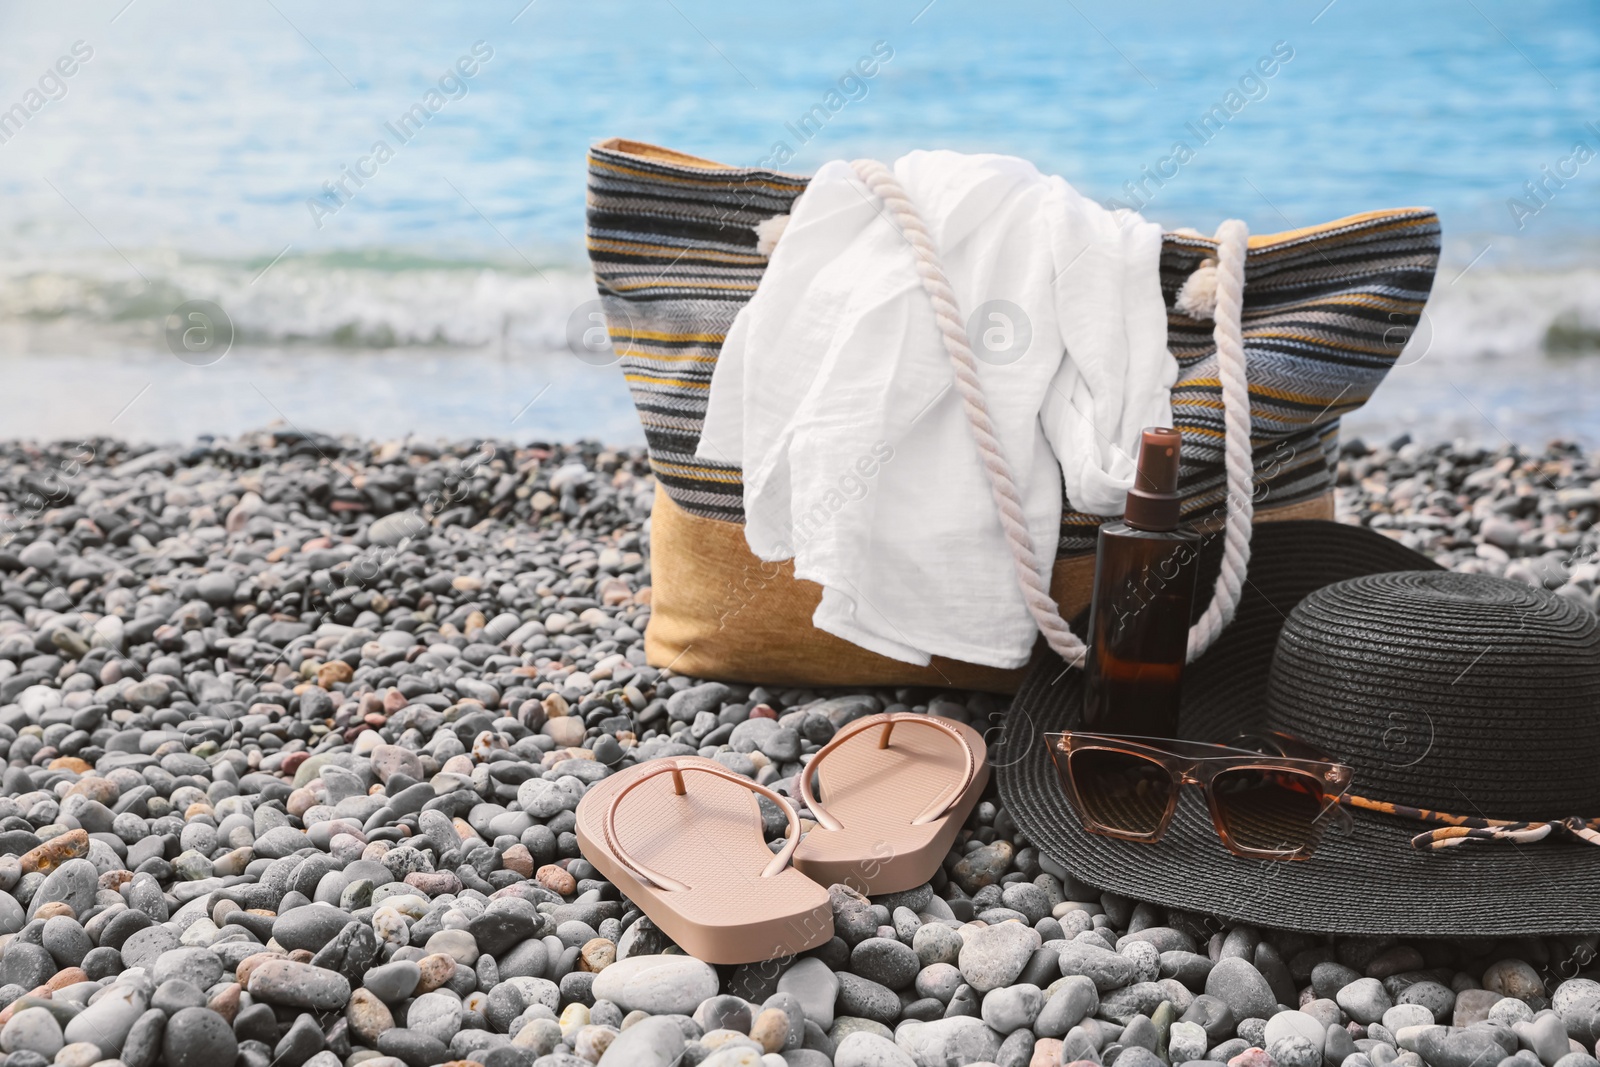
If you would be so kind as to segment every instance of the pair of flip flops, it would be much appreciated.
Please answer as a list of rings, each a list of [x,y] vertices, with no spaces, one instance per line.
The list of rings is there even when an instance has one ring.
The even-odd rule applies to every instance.
[[[799,814],[787,798],[704,757],[680,757],[647,761],[593,784],[578,807],[576,832],[583,855],[685,952],[711,963],[753,962],[801,952],[826,942],[834,932],[827,885],[843,884],[865,894],[893,893],[924,884],[939,866],[990,777],[984,741],[976,731],[955,721],[913,713],[882,713],[848,723],[813,758],[799,777],[800,795],[817,825],[802,836]],[[786,843],[775,855],[769,848],[756,795],[772,801],[787,818]]]

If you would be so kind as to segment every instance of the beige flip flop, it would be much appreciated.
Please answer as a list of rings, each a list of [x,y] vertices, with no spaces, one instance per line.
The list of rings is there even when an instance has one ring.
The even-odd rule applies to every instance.
[[[827,942],[834,932],[828,891],[790,866],[801,832],[799,817],[787,799],[707,758],[680,757],[648,761],[596,782],[588,789],[576,812],[576,833],[583,856],[683,950],[714,965],[755,962],[798,953]],[[767,846],[758,805],[752,793],[776,802],[788,820],[787,844],[775,855]]]
[[[794,867],[823,885],[841,883],[869,895],[899,892],[926,883],[939,867],[989,779],[986,746],[980,733],[963,724],[930,715],[898,712],[868,716],[846,725],[814,756],[800,776],[800,794],[817,825],[808,832],[794,855]],[[812,777],[819,779],[826,806],[813,794]]]

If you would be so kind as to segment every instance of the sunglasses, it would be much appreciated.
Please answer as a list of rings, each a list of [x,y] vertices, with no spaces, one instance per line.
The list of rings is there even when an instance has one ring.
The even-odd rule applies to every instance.
[[[1274,732],[1240,736],[1228,745],[1080,732],[1045,733],[1045,741],[1063,787],[1087,831],[1128,841],[1153,842],[1162,839],[1176,810],[1181,785],[1198,785],[1204,792],[1216,832],[1224,846],[1240,857],[1301,860],[1312,854],[1330,823],[1349,828],[1351,818],[1339,805],[1352,780],[1352,770],[1291,735]]]

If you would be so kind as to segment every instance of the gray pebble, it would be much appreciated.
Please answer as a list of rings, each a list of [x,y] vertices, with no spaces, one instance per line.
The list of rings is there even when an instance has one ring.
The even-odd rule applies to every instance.
[[[981,1003],[981,1018],[990,1028],[1003,1035],[1009,1035],[1015,1031],[1033,1026],[1044,1005],[1044,996],[1039,987],[1029,984],[1018,984],[991,990],[985,995]]]
[[[1223,1000],[1238,1019],[1270,1017],[1275,1011],[1278,1002],[1266,980],[1254,966],[1243,959],[1225,957],[1215,965],[1206,979],[1205,993]]]
[[[934,963],[946,963],[954,965],[958,962],[962,944],[962,935],[957,931],[941,924],[928,924],[919,928],[913,938],[912,945],[923,967]]]
[[[920,968],[919,956],[912,948],[893,939],[874,937],[859,942],[851,951],[850,968],[858,975],[897,991],[912,986]]]
[[[1394,1006],[1390,997],[1382,982],[1375,978],[1359,978],[1339,989],[1334,998],[1340,1007],[1355,1021],[1365,1024],[1381,1021],[1385,1013]]]
[[[1107,948],[1100,947],[1081,941],[1070,941],[1059,947],[1058,956],[1062,975],[1079,975],[1089,978],[1102,994],[1130,984],[1134,979],[1136,967],[1133,961]]]
[[[1323,1056],[1320,1043],[1315,1044],[1300,1035],[1289,1035],[1271,1043],[1267,1050],[1273,1061],[1281,1067],[1321,1067]]]
[[[869,1019],[890,1026],[898,1019],[901,1006],[900,1000],[894,991],[883,985],[847,972],[841,972],[838,976],[840,985],[837,1003],[837,1009],[840,1014]]]

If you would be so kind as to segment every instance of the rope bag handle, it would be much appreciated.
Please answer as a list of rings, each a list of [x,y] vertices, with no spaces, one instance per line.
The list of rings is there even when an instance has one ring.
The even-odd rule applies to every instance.
[[[977,444],[1027,609],[1051,648],[1072,666],[1084,665],[1088,646],[1067,626],[1043,576],[1049,570],[1032,541],[1012,471],[994,429],[963,320],[934,244],[920,215],[889,168],[877,160],[864,159],[852,162],[856,174],[891,213],[896,226],[914,249],[917,274],[933,306],[937,327],[953,368],[966,419]],[[1188,658],[1191,662],[1205,651],[1234,617],[1247,571],[1253,515],[1253,472],[1249,402],[1242,334],[1242,310],[1248,231],[1243,221],[1227,220],[1218,228],[1213,337],[1217,347],[1225,426],[1225,468],[1227,495],[1223,562],[1207,612],[1189,629]]]

